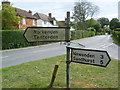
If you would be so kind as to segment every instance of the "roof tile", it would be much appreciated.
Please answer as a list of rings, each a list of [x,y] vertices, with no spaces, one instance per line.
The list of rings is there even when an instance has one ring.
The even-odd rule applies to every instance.
[[[38,19],[30,13],[25,10],[24,10],[17,8],[16,9],[17,15],[19,16],[28,17],[26,18]]]

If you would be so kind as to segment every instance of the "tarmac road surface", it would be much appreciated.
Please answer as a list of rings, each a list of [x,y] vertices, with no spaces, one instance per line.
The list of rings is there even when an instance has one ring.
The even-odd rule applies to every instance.
[[[31,61],[47,58],[55,56],[61,55],[66,53],[66,44],[65,46],[62,42],[62,46],[60,43],[54,43],[52,44],[45,45],[30,47],[17,49],[7,50],[1,51],[0,54],[2,54],[2,56],[0,57],[2,61],[2,68],[15,65]],[[120,56],[118,56],[118,52],[120,49],[120,47],[118,45],[114,44],[112,40],[110,35],[99,35],[101,36],[97,36],[86,38],[81,39],[72,41],[70,41],[74,43],[71,43],[72,46],[81,48],[85,48],[98,50],[102,50],[107,51],[111,58],[118,59]],[[86,47],[83,47],[79,45],[78,44],[78,43],[82,44]]]

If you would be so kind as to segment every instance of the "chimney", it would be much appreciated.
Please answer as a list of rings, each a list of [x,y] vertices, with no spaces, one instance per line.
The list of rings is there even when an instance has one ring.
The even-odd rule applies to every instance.
[[[52,18],[52,14],[50,13],[49,12],[49,17]]]
[[[3,0],[2,3],[2,4],[6,4],[10,5],[10,2],[7,0]]]
[[[31,14],[32,14],[32,11],[31,10],[27,11]]]

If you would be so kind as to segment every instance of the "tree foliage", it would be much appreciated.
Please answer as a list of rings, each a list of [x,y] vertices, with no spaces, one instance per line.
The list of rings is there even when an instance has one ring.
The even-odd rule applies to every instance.
[[[92,18],[99,10],[98,6],[95,5],[90,2],[81,0],[81,1],[75,3],[73,17],[71,17],[75,20],[73,21],[78,25],[75,25],[79,27],[76,27],[81,29],[82,29],[82,30],[86,28],[85,23],[86,19],[89,17],[91,17]]]
[[[86,1],[79,1],[81,2],[76,2],[74,7],[74,11],[73,18],[75,21],[76,22],[85,22],[85,20],[89,17],[93,17],[93,15],[99,11],[99,10],[98,6],[95,5],[90,2]]]
[[[120,28],[120,23],[118,19],[117,18],[113,18],[110,22],[110,29]]]
[[[93,19],[93,18],[86,20],[86,26],[87,28],[94,27],[95,30],[96,28],[96,31],[100,31],[101,26],[99,22],[98,21]]]
[[[104,17],[100,18],[97,20],[100,22],[101,26],[101,28],[105,28],[104,27],[109,25],[110,23],[109,24],[109,19]]]
[[[16,15],[15,8],[10,5],[7,4],[3,4],[2,7],[2,28],[3,30],[10,29],[8,30],[13,29],[17,28],[18,24],[18,17]]]

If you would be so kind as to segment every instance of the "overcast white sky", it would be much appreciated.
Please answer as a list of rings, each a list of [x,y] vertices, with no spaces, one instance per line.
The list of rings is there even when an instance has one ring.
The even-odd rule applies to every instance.
[[[58,0],[60,1],[56,0],[9,0],[13,5],[15,7],[23,9],[28,11],[29,10],[33,11],[33,14],[37,12],[40,13],[42,13],[47,14],[51,12],[53,17],[56,17],[57,20],[64,20],[66,16],[66,12],[69,11],[73,12],[71,11],[73,11],[74,4],[76,1],[80,1],[78,0]],[[93,3],[98,6],[99,6],[100,10],[98,14],[93,18],[96,18],[105,17],[110,19],[113,18],[118,18],[118,1],[120,1],[120,0],[86,0],[89,1]]]

